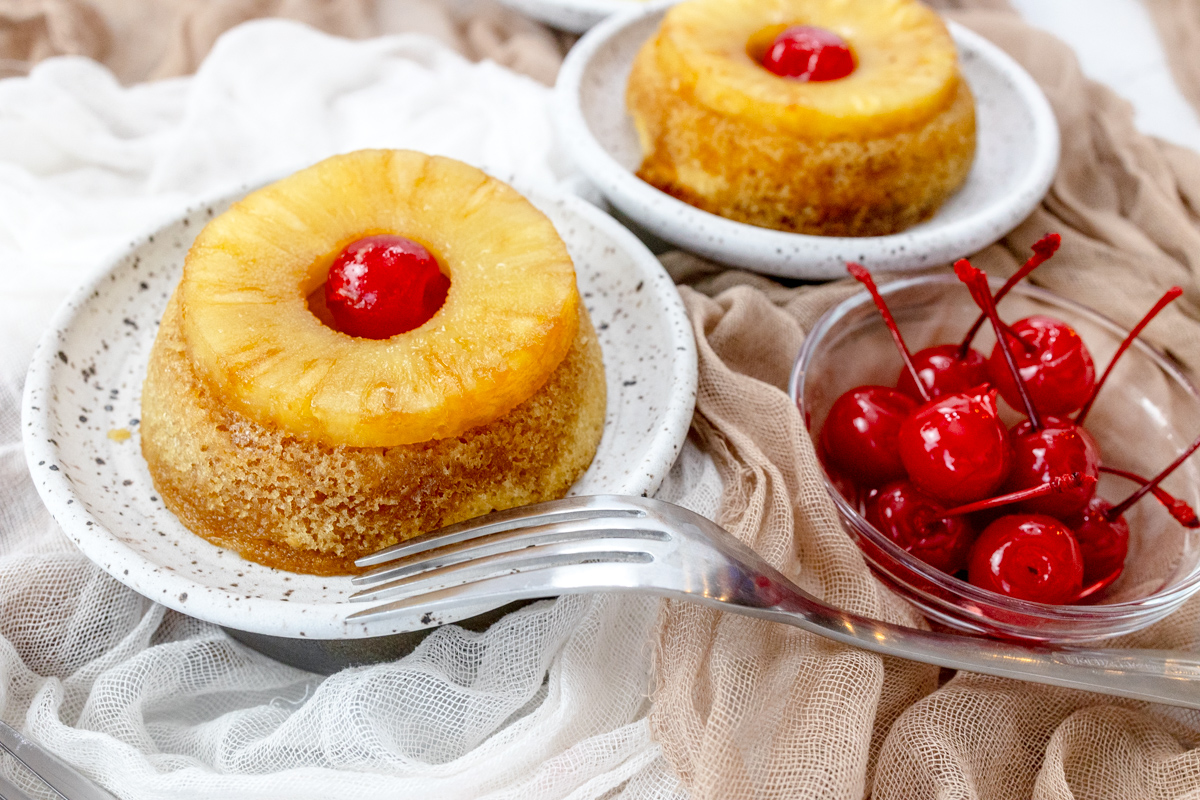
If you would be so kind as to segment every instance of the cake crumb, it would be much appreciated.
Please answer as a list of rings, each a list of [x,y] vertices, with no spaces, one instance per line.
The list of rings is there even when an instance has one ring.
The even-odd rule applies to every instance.
[[[111,440],[117,442],[124,442],[131,438],[132,434],[127,428],[117,428],[108,430],[107,437]]]

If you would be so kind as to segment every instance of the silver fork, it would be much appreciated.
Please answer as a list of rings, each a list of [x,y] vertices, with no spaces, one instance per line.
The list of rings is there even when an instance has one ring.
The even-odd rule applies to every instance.
[[[53,796],[67,800],[117,800],[113,795],[80,773],[72,766],[27,738],[6,723],[0,722],[0,751],[8,754],[26,769],[38,787],[53,792]],[[29,794],[0,773],[0,797],[4,800],[32,800]]]
[[[347,616],[347,621],[377,620],[418,609],[435,616],[458,607],[578,593],[629,591],[691,601],[731,612],[787,624],[866,650],[949,668],[1200,709],[1200,660],[1185,653],[1156,650],[1053,647],[926,631],[885,623],[836,609],[806,593],[717,524],[684,508],[653,499],[617,496],[574,497],[500,512],[441,529],[358,560],[359,567],[379,567],[353,579],[365,587],[350,599],[357,602],[388,601]]]

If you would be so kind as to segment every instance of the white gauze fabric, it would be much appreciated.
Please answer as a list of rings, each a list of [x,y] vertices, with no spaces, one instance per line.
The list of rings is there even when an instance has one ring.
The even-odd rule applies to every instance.
[[[556,147],[548,113],[549,89],[490,63],[472,64],[431,40],[406,35],[360,42],[335,39],[289,22],[265,21],[244,24],[224,37],[194,77],[121,88],[106,70],[83,58],[44,61],[29,77],[0,80],[0,331],[0,716],[124,798],[331,798],[366,797],[511,798],[682,797],[684,791],[663,760],[646,724],[655,600],[630,597],[567,598],[539,603],[512,614],[483,635],[441,628],[404,660],[322,678],[280,665],[230,640],[220,629],[158,607],[111,579],[77,552],[42,507],[23,464],[19,420],[20,389],[31,351],[59,301],[108,256],[197,198],[303,167],[331,154],[363,147],[408,147],[457,157],[529,186],[552,188],[574,180]],[[721,484],[710,461],[689,444],[662,494],[711,517],[716,511]],[[10,763],[0,768],[23,783]]]

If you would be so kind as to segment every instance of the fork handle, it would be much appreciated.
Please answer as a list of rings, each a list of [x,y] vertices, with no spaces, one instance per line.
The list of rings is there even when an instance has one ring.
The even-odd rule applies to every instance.
[[[1052,648],[908,628],[841,612],[798,596],[784,607],[739,609],[744,613],[797,627],[866,650],[948,668],[1196,709],[1200,709],[1200,658],[1174,651],[1139,649],[1092,649],[1057,646]]]

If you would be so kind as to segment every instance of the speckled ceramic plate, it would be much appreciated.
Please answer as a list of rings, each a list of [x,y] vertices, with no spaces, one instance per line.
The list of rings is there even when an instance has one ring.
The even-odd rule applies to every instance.
[[[611,15],[644,5],[646,0],[500,0],[500,2],[533,18],[560,29],[577,33],[584,32]]]
[[[976,98],[977,144],[975,161],[965,185],[947,201],[932,219],[897,235],[855,238],[811,236],[781,232],[733,221],[696,209],[645,183],[634,174],[643,158],[635,130],[625,106],[625,91],[634,55],[657,28],[669,3],[660,2],[609,18],[592,29],[569,53],[556,85],[556,111],[563,142],[579,167],[606,197],[634,222],[668,242],[722,263],[783,277],[817,279],[844,277],[844,261],[857,260],[873,270],[903,270],[941,263],[971,254],[1002,237],[1028,216],[1048,190],[1057,166],[1059,154],[1059,131],[1048,102],[1032,78],[1007,55],[981,37],[954,23],[948,24],[959,50],[961,66]]]
[[[249,562],[188,532],[158,499],[139,447],[140,394],[149,353],[165,303],[179,279],[186,250],[204,223],[242,193],[203,205],[139,241],[67,302],[37,348],[26,384],[22,420],[27,461],[41,497],[57,521],[86,555],[127,586],[175,610],[228,627],[277,637],[347,639],[409,631],[472,616],[488,608],[466,609],[453,619],[421,620],[418,615],[371,626],[344,624],[345,600],[353,591],[348,578],[315,577],[284,572]],[[580,288],[599,335],[607,372],[608,402],[605,431],[593,464],[572,490],[576,493],[653,494],[676,458],[688,430],[695,401],[697,366],[691,327],[673,283],[650,252],[617,222],[580,199],[566,197],[534,201],[552,219],[575,260]]]

